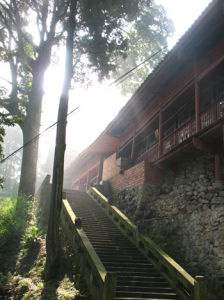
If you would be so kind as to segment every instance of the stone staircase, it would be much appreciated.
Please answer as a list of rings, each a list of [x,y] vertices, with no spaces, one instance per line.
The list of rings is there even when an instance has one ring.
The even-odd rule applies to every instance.
[[[82,224],[82,228],[86,234],[95,251],[99,257],[107,272],[115,272],[117,276],[115,299],[118,300],[132,300],[136,299],[141,300],[158,300],[179,299],[177,295],[168,282],[143,255],[135,245],[125,237],[117,227],[94,201],[85,193],[77,192],[79,193],[66,192],[67,199],[76,216],[81,218]]]

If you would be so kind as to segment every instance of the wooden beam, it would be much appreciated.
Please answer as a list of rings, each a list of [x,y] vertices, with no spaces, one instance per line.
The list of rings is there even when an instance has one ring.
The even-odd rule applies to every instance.
[[[213,70],[216,68],[214,67],[216,67],[224,61],[224,55],[222,56],[218,59],[211,65],[211,64],[204,70],[198,75],[197,80],[198,81],[202,80],[205,76]]]
[[[159,154],[158,152],[159,159],[161,157],[163,153],[162,154],[163,150],[163,113],[162,109],[160,109],[159,116],[159,142],[158,140],[159,144]]]
[[[132,143],[131,156],[131,162],[133,162],[135,157],[135,152],[136,138],[136,131],[134,131]]]
[[[209,143],[202,140],[196,137],[194,137],[192,138],[193,144],[195,147],[196,148],[202,151],[207,152],[213,154],[221,154],[221,149],[220,145],[214,144]]]
[[[102,179],[103,170],[104,158],[104,154],[102,154],[100,158],[99,167],[98,172],[98,176],[97,183],[99,184]]]
[[[201,128],[200,111],[200,99],[199,90],[199,86],[198,82],[195,82],[195,112],[196,128],[196,132],[199,132]]]
[[[217,181],[221,181],[222,179],[222,164],[221,155],[219,154],[215,154],[215,176]]]

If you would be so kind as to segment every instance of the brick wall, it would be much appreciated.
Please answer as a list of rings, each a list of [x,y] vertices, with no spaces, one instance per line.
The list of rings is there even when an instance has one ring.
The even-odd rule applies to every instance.
[[[129,169],[124,171],[123,174],[119,174],[111,178],[111,181],[113,186],[116,190],[120,190],[120,191],[125,189],[135,187],[144,184],[146,179],[145,172],[145,161],[144,161]]]

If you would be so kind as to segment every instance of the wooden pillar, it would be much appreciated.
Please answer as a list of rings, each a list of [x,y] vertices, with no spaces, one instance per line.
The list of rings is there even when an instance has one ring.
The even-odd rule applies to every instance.
[[[196,280],[194,286],[194,300],[204,300],[208,299],[207,296],[208,296],[207,293],[206,285],[205,281],[205,277],[203,276],[196,276]]]
[[[163,153],[163,114],[162,109],[160,109],[159,116],[159,142],[158,140],[159,146],[159,150],[158,157],[161,157]]]
[[[89,188],[90,184],[90,172],[89,170],[87,177],[86,188],[86,192]]]
[[[102,179],[103,171],[104,156],[104,154],[102,154],[100,158],[99,169],[98,170],[98,174],[97,183],[99,184]]]
[[[81,179],[79,179],[78,191],[79,190],[81,190]]]
[[[222,148],[224,151],[224,125],[222,125]]]
[[[132,144],[131,158],[131,162],[133,162],[135,157],[135,146],[136,136],[136,132],[134,132]]]
[[[196,132],[199,132],[201,128],[200,111],[200,102],[199,85],[197,81],[195,83],[195,114],[196,128]]]

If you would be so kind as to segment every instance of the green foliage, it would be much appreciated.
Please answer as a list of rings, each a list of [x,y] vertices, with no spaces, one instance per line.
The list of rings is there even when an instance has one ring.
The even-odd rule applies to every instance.
[[[1,289],[4,284],[6,279],[6,275],[4,275],[1,271],[0,274],[0,291]]]
[[[44,73],[49,66],[52,58],[52,50],[55,45],[59,46],[65,41],[65,34],[68,24],[69,7],[71,0],[65,1],[61,0],[55,1],[51,0],[45,1],[16,0],[14,1],[0,1],[0,61],[10,66],[11,76],[11,88],[1,99],[1,104],[12,116],[17,115],[21,117],[24,140],[28,140],[39,132],[39,123],[43,93],[43,85]],[[90,81],[91,75],[97,74],[100,80],[110,76],[118,66],[122,67],[113,75],[117,78],[120,73],[124,73],[126,69],[131,67],[130,60],[135,64],[142,60],[160,46],[165,44],[164,40],[169,34],[169,23],[162,9],[151,4],[152,0],[86,0],[77,2],[77,7],[75,19],[76,27],[74,46],[74,77],[74,82]],[[32,157],[35,167],[37,158],[34,153],[37,146],[34,142],[27,146],[31,149],[25,154]],[[125,61],[121,59],[127,57],[127,50],[130,59]],[[27,192],[28,188],[21,187],[21,190]],[[139,73],[135,80],[139,83]],[[25,170],[21,177],[26,178]],[[143,78],[149,70],[143,72]],[[0,96],[5,91],[1,89]]]
[[[29,248],[35,246],[41,239],[43,233],[42,232],[37,226],[31,226],[28,230],[22,237],[22,241],[24,248]]]
[[[22,197],[17,197],[19,198],[6,198],[1,201],[0,202],[0,247],[4,245],[8,240],[18,236],[23,232],[27,223],[28,217],[28,209],[29,205],[27,203],[26,198]]]
[[[161,5],[156,5],[153,0],[149,3],[142,3],[140,8],[137,13],[135,22],[134,22],[126,27],[126,31],[128,43],[128,50],[126,54],[126,58],[117,58],[116,61],[118,67],[115,72],[112,73],[112,77],[116,79],[128,71],[146,60],[152,55],[158,52],[161,48],[163,50],[154,56],[139,68],[135,70],[127,76],[128,80],[121,81],[120,86],[124,95],[132,94],[145,79],[148,75],[158,64],[167,52],[167,38],[173,34],[174,29],[172,21],[167,18],[166,11]]]
[[[4,244],[12,232],[12,231],[14,227],[13,225],[14,221],[16,206],[16,199],[6,198],[0,202],[0,247]]]
[[[5,131],[5,127],[8,126],[14,126],[20,122],[20,118],[19,118],[16,116],[8,115],[10,114],[0,111],[0,164],[4,158],[3,150],[2,145],[2,144],[4,141],[4,137],[6,133]],[[0,177],[0,187],[3,188],[4,178],[2,177]]]
[[[4,187],[3,191],[0,192],[1,196],[3,192],[6,195],[12,195],[16,194],[18,190],[19,180],[21,165],[22,154],[21,151],[19,151],[8,159],[3,161],[0,170],[0,178],[5,178]],[[6,157],[11,154],[14,150],[19,148],[22,144],[22,135],[20,130],[18,126],[14,126],[16,127],[10,127],[7,129],[7,133],[5,137],[4,138],[4,153],[5,157]]]

